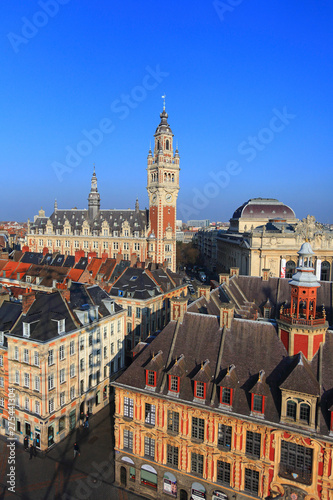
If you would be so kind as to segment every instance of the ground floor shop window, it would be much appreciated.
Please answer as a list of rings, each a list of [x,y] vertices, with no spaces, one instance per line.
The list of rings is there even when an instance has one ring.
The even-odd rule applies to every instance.
[[[54,443],[54,426],[52,425],[48,427],[48,447],[52,446]]]
[[[152,488],[157,489],[157,473],[155,469],[149,465],[144,464],[141,468],[141,473],[140,480],[141,484]]]
[[[169,472],[165,472],[164,474],[163,481],[163,492],[175,498],[177,498],[177,482],[176,478],[173,474]]]
[[[59,433],[61,433],[64,429],[65,431],[65,416],[64,416],[60,418],[59,421]]]
[[[206,499],[206,491],[205,487],[201,484],[197,482],[193,482],[195,483],[192,483],[191,492],[191,499],[194,500],[201,500]]]
[[[76,411],[74,410],[70,413],[69,418],[69,422],[70,430],[71,430],[75,429],[76,421]]]
[[[135,469],[134,467],[130,467],[130,471],[129,476],[130,481],[134,481],[135,483],[135,476],[136,478]]]

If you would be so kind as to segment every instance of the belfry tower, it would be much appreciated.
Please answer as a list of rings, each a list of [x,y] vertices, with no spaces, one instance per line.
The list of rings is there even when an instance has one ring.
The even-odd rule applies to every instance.
[[[94,220],[97,215],[99,214],[100,208],[100,195],[97,188],[97,179],[95,171],[95,166],[94,169],[91,181],[91,189],[88,198],[88,216],[89,220]]]
[[[290,357],[301,351],[310,362],[318,350],[321,343],[325,341],[325,334],[328,327],[325,310],[317,311],[317,291],[320,286],[314,273],[314,269],[312,263],[314,253],[309,243],[305,242],[298,253],[299,257],[299,262],[295,273],[289,283],[291,287],[291,303],[290,308],[281,307],[278,323],[279,335]]]
[[[167,265],[172,271],[176,272],[176,205],[179,188],[179,156],[178,149],[173,150],[173,134],[168,123],[168,115],[165,110],[165,101],[164,103],[163,110],[160,115],[161,121],[155,132],[154,151],[149,150],[147,166],[147,187],[149,198],[149,224],[148,255],[154,262],[161,263],[167,261]]]

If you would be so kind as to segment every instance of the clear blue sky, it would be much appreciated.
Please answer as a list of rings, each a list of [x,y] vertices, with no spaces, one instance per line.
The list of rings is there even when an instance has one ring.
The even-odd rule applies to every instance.
[[[138,195],[141,208],[148,205],[146,186],[146,158],[162,107],[161,95],[165,92],[169,122],[178,142],[181,159],[181,188],[178,200],[178,219],[194,219],[228,220],[236,207],[251,197],[276,197],[294,208],[297,216],[303,219],[309,212],[322,222],[332,222],[332,158],[333,6],[326,0],[306,0],[294,2],[283,0],[170,1],[164,3],[153,1],[52,0],[21,2],[14,0],[3,4],[0,22],[1,77],[0,84],[1,119],[1,167],[3,174],[0,219],[25,220],[37,213],[41,205],[50,216],[56,197],[60,208],[86,208],[92,170],[95,162],[102,208],[133,208]],[[104,131],[87,144],[84,132],[102,127]],[[76,149],[83,146],[80,157],[66,159],[69,148]],[[160,75],[147,77],[157,69]]]

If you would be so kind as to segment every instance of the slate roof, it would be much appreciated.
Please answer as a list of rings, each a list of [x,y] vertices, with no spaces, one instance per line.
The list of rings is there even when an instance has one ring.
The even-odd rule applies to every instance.
[[[21,262],[33,264],[40,264],[43,259],[43,255],[42,253],[32,252],[26,252],[22,255]]]
[[[125,271],[113,285],[110,292],[110,296],[115,296],[132,297],[136,299],[144,300],[157,295],[161,294],[160,288],[148,274],[144,269],[129,267]]]
[[[275,422],[279,422],[280,396],[279,384],[281,380],[281,374],[289,368],[290,361],[273,325],[266,322],[256,322],[238,319],[234,319],[230,330],[226,329],[222,332],[217,318],[213,316],[190,313],[186,313],[183,322],[177,332],[177,322],[171,321],[153,342],[140,352],[135,358],[132,364],[117,380],[115,385],[131,386],[140,390],[145,390],[145,365],[151,358],[153,352],[162,351],[164,367],[157,378],[156,395],[167,396],[168,392],[166,380],[167,361],[174,336],[176,337],[172,354],[172,360],[178,359],[183,353],[186,371],[180,382],[179,400],[190,402],[197,401],[194,397],[194,378],[201,371],[201,367],[205,360],[209,360],[210,382],[206,372],[207,389],[205,405],[209,407],[219,408],[219,399],[216,384],[224,380],[227,368],[234,363],[235,367],[232,377],[232,384],[227,385],[234,387],[233,406],[233,411],[248,417],[251,412],[250,391],[258,379],[259,372],[263,369],[267,375],[266,382],[269,388],[265,403],[265,419]],[[220,361],[218,355],[222,348]]]
[[[111,231],[116,230],[120,231],[125,220],[129,225],[131,231],[145,231],[148,225],[148,210],[133,210],[129,209],[125,210],[112,209],[108,210],[100,210],[98,215],[92,222],[88,217],[88,209],[58,209],[53,212],[49,218],[45,217],[37,217],[35,221],[31,224],[31,229],[36,231],[37,234],[41,228],[45,232],[47,221],[50,220],[53,225],[53,229],[62,231],[67,220],[74,235],[74,230],[82,231],[83,224],[84,222],[88,223],[91,231],[97,231],[100,233],[102,230],[102,224],[105,220]]]
[[[290,374],[284,381],[280,386],[280,388],[285,390],[294,391],[305,394],[316,396],[320,396],[320,389],[319,384],[311,368],[310,364],[305,357],[301,351],[296,357],[297,364],[293,368]]]
[[[21,313],[22,309],[22,304],[13,302],[4,301],[0,309],[0,331],[7,331],[11,329],[17,320]]]
[[[268,299],[272,307],[272,317],[278,317],[281,306],[290,304],[291,291],[289,279],[272,277],[265,281],[260,277],[242,276],[233,276],[229,282],[229,286],[223,284],[220,288],[220,296],[225,296],[223,301],[233,302],[236,298],[236,313],[243,317],[242,311],[242,307],[251,302],[255,303],[259,311],[259,316],[263,316],[263,307]],[[321,281],[320,286],[317,290],[317,303],[318,307],[325,306],[326,314],[326,318],[330,325],[333,325],[333,282]],[[231,291],[232,295],[228,292]]]
[[[66,304],[63,299],[60,293],[56,292],[49,294],[37,291],[35,300],[26,314],[22,316],[12,331],[11,335],[23,337],[23,322],[30,324],[30,338],[36,340],[43,342],[47,341],[55,337],[59,336],[58,331],[58,321],[64,319],[65,319],[65,324],[66,332],[71,331],[77,328],[76,324],[74,322]]]
[[[10,335],[23,337],[23,322],[30,324],[30,338],[41,342],[45,342],[59,336],[58,331],[58,321],[65,318],[65,329],[67,333],[78,328],[81,324],[78,317],[76,316],[75,309],[80,309],[84,306],[93,306],[98,305],[99,316],[104,317],[110,314],[106,306],[104,305],[103,300],[109,298],[105,291],[96,285],[87,288],[83,285],[78,283],[72,283],[70,290],[70,302],[66,302],[63,298],[59,290],[52,293],[36,292],[34,301],[26,314],[22,314]],[[115,304],[115,314],[122,309],[119,305]]]

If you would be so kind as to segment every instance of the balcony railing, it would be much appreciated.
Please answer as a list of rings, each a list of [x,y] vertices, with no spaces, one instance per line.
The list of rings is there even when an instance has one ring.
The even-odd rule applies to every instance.
[[[320,313],[316,312],[316,318],[307,320],[307,319],[302,317],[296,318],[295,314],[291,314],[291,310],[290,308],[288,309],[283,309],[283,310],[280,314],[280,320],[284,321],[288,323],[298,325],[311,326],[324,325],[326,321],[326,315],[325,317]]]
[[[299,468],[292,466],[286,464],[280,463],[279,470],[279,476],[287,479],[293,481],[308,485],[311,485],[312,481],[312,473],[311,468]]]

